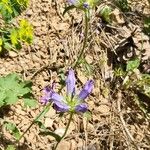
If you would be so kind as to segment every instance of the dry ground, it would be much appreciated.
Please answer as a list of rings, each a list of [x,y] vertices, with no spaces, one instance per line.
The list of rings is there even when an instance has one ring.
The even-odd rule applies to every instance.
[[[79,90],[89,77],[95,80],[95,87],[93,92],[87,102],[89,106],[89,110],[92,115],[90,120],[88,122],[83,116],[74,116],[74,120],[71,125],[66,139],[59,144],[59,150],[108,150],[132,150],[136,149],[141,150],[150,150],[150,131],[149,120],[145,118],[142,112],[134,102],[128,97],[127,93],[122,93],[113,79],[112,69],[114,60],[113,56],[114,51],[117,50],[117,63],[124,63],[128,58],[132,56],[131,51],[128,56],[125,47],[120,53],[121,42],[126,40],[136,28],[134,38],[138,47],[135,52],[137,56],[142,43],[141,36],[147,44],[145,47],[147,54],[142,56],[146,61],[150,50],[150,44],[149,39],[142,31],[142,19],[141,12],[148,16],[148,4],[146,0],[142,2],[133,0],[135,1],[131,1],[133,12],[125,15],[121,13],[114,12],[114,16],[113,25],[107,26],[103,24],[100,17],[97,12],[106,3],[113,5],[109,0],[101,4],[93,15],[90,24],[88,46],[86,50],[85,59],[88,65],[82,64],[80,67],[76,68],[76,74],[78,81]],[[24,79],[28,80],[32,79],[33,83],[33,89],[36,99],[39,100],[42,93],[41,91],[45,86],[49,84],[54,80],[58,83],[57,86],[59,90],[61,76],[60,74],[65,73],[68,68],[74,62],[81,47],[81,43],[83,39],[83,26],[84,22],[82,12],[74,10],[71,11],[63,17],[62,15],[65,5],[63,0],[56,1],[48,0],[31,0],[30,6],[22,15],[22,17],[26,18],[34,25],[34,43],[30,46],[26,46],[17,54],[11,51],[9,56],[0,59],[0,74],[5,75],[11,72],[16,72],[22,75]],[[5,119],[13,122],[17,125],[21,132],[25,131],[31,122],[42,109],[43,107],[40,103],[36,109],[23,108],[21,102],[16,105],[11,107],[7,114],[2,117]],[[39,135],[39,127],[35,124],[21,141],[18,149],[23,150],[51,150],[52,146],[57,142],[52,137]],[[42,121],[51,131],[60,130],[64,128],[66,124],[68,116],[66,115],[60,118],[58,114],[51,108]],[[13,141],[13,137],[9,134],[3,131],[5,136],[1,138],[0,144],[1,150]]]

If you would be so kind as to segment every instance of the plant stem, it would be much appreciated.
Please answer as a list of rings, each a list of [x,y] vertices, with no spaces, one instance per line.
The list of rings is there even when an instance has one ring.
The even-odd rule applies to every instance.
[[[35,124],[37,120],[38,121],[41,116],[45,113],[46,113],[49,108],[52,104],[50,102],[49,104],[45,106],[40,114],[34,119],[30,125],[23,133],[17,141],[18,144],[19,142],[22,138],[27,132],[34,124],[34,122]]]
[[[89,10],[85,11],[85,26],[84,37],[83,46],[80,52],[79,51],[79,55],[76,62],[75,63],[72,68],[75,69],[78,65],[79,64],[83,54],[84,54],[84,51],[87,43],[88,31],[88,27],[89,29],[88,25],[89,17],[88,18],[89,13],[88,15],[89,12],[87,11]]]
[[[64,133],[60,139],[55,146],[53,150],[56,150],[59,144],[63,139],[66,135],[70,125],[73,115],[72,111],[70,114],[69,120]]]

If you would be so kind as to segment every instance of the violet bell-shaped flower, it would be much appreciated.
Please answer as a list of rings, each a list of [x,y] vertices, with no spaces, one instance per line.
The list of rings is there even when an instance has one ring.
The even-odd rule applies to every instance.
[[[66,92],[66,96],[64,97],[60,95],[53,90],[54,86],[54,84],[52,84],[52,87],[45,87],[43,91],[44,91],[44,95],[41,99],[41,102],[45,104],[49,103],[47,102],[52,102],[55,110],[59,112],[68,112],[66,111],[75,112],[81,112],[83,113],[87,111],[88,107],[86,103],[84,101],[89,95],[91,93],[94,86],[94,84],[93,80],[88,80],[85,84],[83,88],[80,92],[79,94],[75,94],[75,84],[76,80],[74,72],[74,70],[70,69],[68,73],[68,75],[66,81],[67,90]]]

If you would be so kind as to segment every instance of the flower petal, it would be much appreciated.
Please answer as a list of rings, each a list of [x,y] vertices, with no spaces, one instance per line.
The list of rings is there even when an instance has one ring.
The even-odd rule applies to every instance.
[[[83,113],[87,111],[88,109],[88,107],[86,103],[81,103],[83,104],[80,104],[75,107],[75,111],[78,112],[82,112]]]
[[[58,101],[60,102],[64,100],[64,97],[53,91],[51,94],[51,98],[50,98],[53,102]]]
[[[50,96],[52,88],[50,86],[46,86],[43,90],[44,96],[42,96],[41,101],[41,103],[46,104],[49,102],[50,98]]]
[[[75,80],[76,82],[74,71],[73,69],[70,69],[68,73],[67,79],[66,79],[67,93],[68,97],[69,95],[73,96],[75,92]]]
[[[52,87],[48,86],[47,86],[43,89],[44,95],[41,99],[41,101],[43,104],[47,104],[50,100],[51,102],[58,101],[63,101],[64,98],[58,94],[59,93],[54,92],[53,88],[53,84]]]
[[[54,109],[57,111],[61,112],[65,112],[69,111],[69,109],[70,107],[64,103],[59,101],[54,101]]]
[[[79,94],[78,97],[80,100],[83,100],[88,97],[90,93],[91,93],[94,86],[94,81],[92,80],[88,80]]]

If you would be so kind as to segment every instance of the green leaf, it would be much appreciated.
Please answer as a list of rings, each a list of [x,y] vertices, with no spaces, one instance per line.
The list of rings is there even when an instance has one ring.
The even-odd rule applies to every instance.
[[[0,40],[0,47],[3,43],[3,41],[1,37]]]
[[[12,19],[20,14],[21,14],[22,10],[23,10],[27,7],[28,3],[28,0],[1,0],[0,3],[0,12],[3,18],[6,22],[10,22],[11,20]]]
[[[12,29],[11,31],[10,38],[12,45],[14,46],[18,45],[18,33],[16,29]]]
[[[25,100],[24,98],[24,104],[26,108],[27,106],[35,108],[38,104],[37,100],[26,98]]]
[[[52,132],[47,129],[46,128],[41,121],[36,121],[35,123],[43,130],[45,131],[40,132],[40,135],[46,135],[44,136],[49,135],[55,138],[57,140],[55,141],[60,141],[61,139],[61,137],[57,134],[53,132]]]
[[[16,93],[14,92],[11,91],[13,90],[7,90],[5,91],[7,96],[6,95],[5,102],[7,105],[15,104],[18,100],[20,98],[18,98]]]
[[[148,35],[150,35],[150,17],[146,17],[145,19],[144,17],[144,32]]]
[[[16,150],[15,146],[13,145],[8,145],[6,149],[7,150]]]
[[[46,128],[42,122],[40,121],[35,121],[35,122],[39,127],[41,129],[46,130]]]
[[[0,107],[4,105],[4,101],[6,97],[6,95],[5,91],[2,90],[0,94]]]
[[[63,13],[63,17],[69,10],[75,9],[73,8],[77,8],[73,5],[69,5],[71,6],[66,7]]]
[[[111,17],[110,16],[112,11],[110,7],[108,6],[104,6],[100,12],[100,14],[103,20],[107,23],[111,23]]]
[[[129,5],[128,0],[116,0],[114,1],[117,6],[124,12],[127,12],[131,10],[129,9],[131,9]]]
[[[140,59],[136,58],[136,59],[129,61],[127,63],[126,71],[129,72],[129,71],[133,71],[133,70],[138,68],[140,64]]]
[[[31,107],[36,105],[36,104],[35,100],[32,99],[31,88],[32,85],[31,82],[23,81],[20,79],[18,75],[14,73],[15,74],[8,74],[8,75],[4,77],[0,77],[0,106],[5,105],[15,104],[18,100],[19,98],[28,98],[28,102],[26,99],[25,101],[26,105],[29,105]],[[26,97],[25,96],[26,94]]]
[[[57,134],[48,130],[47,131],[41,132],[40,131],[40,135],[46,135],[44,136],[49,135],[55,138],[55,139],[58,143],[61,139],[61,137]]]
[[[11,132],[16,139],[19,139],[21,135],[20,134],[19,130],[14,123],[8,122],[4,122],[4,125],[7,130]]]
[[[4,49],[9,50],[13,49],[12,45],[10,43],[6,42],[4,44]]]

